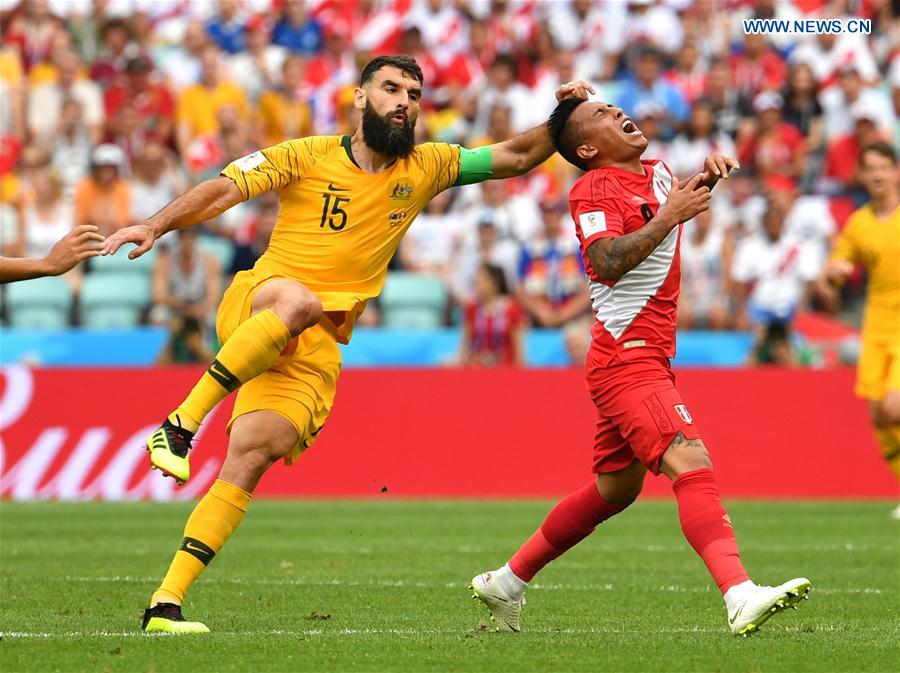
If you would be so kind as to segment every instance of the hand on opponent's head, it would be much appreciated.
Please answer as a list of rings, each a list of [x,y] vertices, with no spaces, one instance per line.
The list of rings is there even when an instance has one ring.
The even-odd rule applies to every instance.
[[[590,94],[596,93],[595,89],[585,81],[579,80],[563,83],[557,90],[555,95],[558,102],[566,99],[577,98],[587,100]]]

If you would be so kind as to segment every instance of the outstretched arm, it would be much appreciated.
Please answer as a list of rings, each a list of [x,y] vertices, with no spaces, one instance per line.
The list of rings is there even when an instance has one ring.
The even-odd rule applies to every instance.
[[[83,260],[100,254],[100,244],[104,240],[97,227],[92,225],[82,225],[77,227],[55,244],[47,256],[41,259],[0,257],[0,283],[31,279],[46,276],[54,276],[67,272]]]
[[[499,143],[490,146],[492,158],[491,168],[492,170],[491,179],[502,179],[526,173],[546,160],[552,155],[555,149],[545,122],[530,130]],[[592,86],[583,81],[565,83],[556,92],[557,102],[569,98],[588,99],[588,93],[596,93]]]
[[[676,182],[669,194],[666,202],[649,222],[638,230],[632,233],[612,238],[599,238],[588,247],[586,252],[596,276],[605,281],[616,281],[629,271],[646,259],[677,225],[708,209],[710,196],[709,187],[700,186],[702,174],[697,174],[684,187]]]
[[[142,223],[124,228],[107,238],[103,251],[104,255],[115,254],[122,245],[129,242],[138,245],[129,255],[129,259],[135,259],[150,250],[157,238],[170,231],[183,228],[214,218],[243,200],[243,195],[231,178],[221,176],[200,183],[173,201]]]

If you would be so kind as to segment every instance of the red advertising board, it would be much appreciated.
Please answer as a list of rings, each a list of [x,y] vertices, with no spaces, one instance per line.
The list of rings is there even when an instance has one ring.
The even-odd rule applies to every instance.
[[[342,374],[335,409],[318,441],[292,469],[279,464],[260,482],[258,497],[551,497],[567,493],[589,480],[595,413],[578,370],[350,370]],[[201,370],[194,368],[146,369],[29,369],[11,366],[0,377],[0,496],[17,499],[144,499],[194,498],[206,491],[221,466],[226,444],[224,429],[231,402],[221,404],[201,431],[192,456],[193,479],[182,489],[148,469],[142,441],[195,381]],[[825,498],[898,497],[897,484],[880,459],[867,421],[865,405],[851,395],[853,371],[756,370],[681,370],[678,385],[712,454],[722,492],[729,497]],[[646,495],[667,495],[671,490],[665,477],[647,478]]]

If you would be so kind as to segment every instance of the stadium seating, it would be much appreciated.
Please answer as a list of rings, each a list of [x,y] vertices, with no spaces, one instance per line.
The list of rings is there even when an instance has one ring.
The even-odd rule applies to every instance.
[[[447,301],[447,293],[442,281],[435,277],[412,273],[394,272],[389,275],[381,297],[384,327],[398,329],[426,329],[439,327],[442,323],[443,315]]]
[[[139,324],[142,312],[149,304],[151,299],[151,288],[149,276],[132,273],[114,273],[89,274],[85,279],[81,293],[80,312],[81,322],[84,327],[92,329],[115,329],[128,328]]]
[[[73,295],[69,283],[61,277],[47,277],[20,283],[10,284],[6,289],[6,303],[10,326],[22,329],[62,329],[68,325],[73,301]]]
[[[198,241],[198,245],[201,250],[214,256],[218,260],[222,274],[227,274],[232,264],[235,253],[235,249],[234,244],[229,240],[221,237],[202,235]]]
[[[147,276],[151,275],[156,257],[156,249],[152,249],[137,259],[131,260],[127,256],[134,247],[130,244],[122,247],[115,255],[92,258],[90,262],[90,272],[98,274],[139,274]]]

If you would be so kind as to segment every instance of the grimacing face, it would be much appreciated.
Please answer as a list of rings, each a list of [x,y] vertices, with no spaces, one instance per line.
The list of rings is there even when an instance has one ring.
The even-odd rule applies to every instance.
[[[569,118],[568,123],[577,125],[574,131],[580,142],[577,151],[580,157],[590,163],[597,155],[611,161],[628,161],[640,156],[647,147],[648,141],[636,124],[620,108],[606,103],[588,101],[577,106]]]
[[[422,90],[421,83],[410,74],[392,66],[385,66],[378,70],[364,87],[356,89],[354,103],[355,109],[364,110],[367,101],[377,115],[398,126],[409,124],[414,126],[420,109]]]

